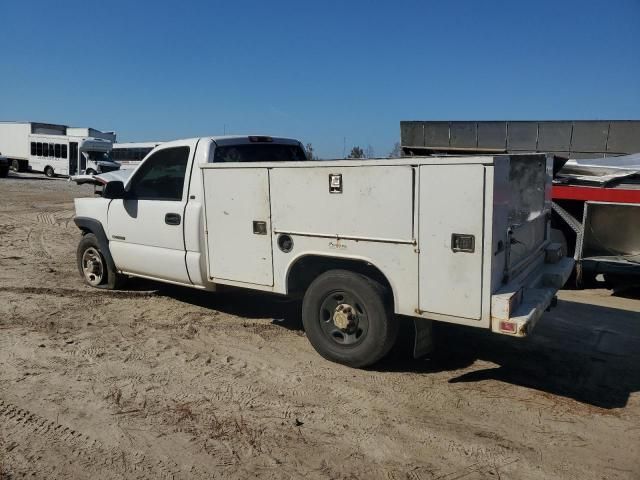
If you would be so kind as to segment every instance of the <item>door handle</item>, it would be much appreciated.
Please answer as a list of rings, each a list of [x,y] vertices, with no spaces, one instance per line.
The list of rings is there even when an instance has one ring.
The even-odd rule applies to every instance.
[[[181,221],[181,217],[179,214],[175,213],[167,213],[165,216],[165,223],[169,225],[180,225]]]

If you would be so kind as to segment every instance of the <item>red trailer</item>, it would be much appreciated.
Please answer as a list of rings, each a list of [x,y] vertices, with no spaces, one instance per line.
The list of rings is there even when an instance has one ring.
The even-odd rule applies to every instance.
[[[564,245],[568,254],[573,255],[576,262],[575,282],[577,286],[589,285],[601,273],[609,286],[640,283],[640,155],[584,161],[570,161],[556,174],[552,191],[554,216],[552,220],[553,236]]]

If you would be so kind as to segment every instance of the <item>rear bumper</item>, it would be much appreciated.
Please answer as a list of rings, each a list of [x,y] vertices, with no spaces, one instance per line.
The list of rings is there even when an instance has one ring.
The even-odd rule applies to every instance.
[[[564,257],[552,263],[545,263],[545,258],[541,257],[537,265],[522,278],[517,278],[502,287],[496,294],[492,295],[491,306],[491,328],[493,332],[519,337],[523,337],[530,333],[541,316],[554,302],[557,291],[566,283],[574,267],[574,260],[568,257]],[[546,258],[549,261],[549,254]]]

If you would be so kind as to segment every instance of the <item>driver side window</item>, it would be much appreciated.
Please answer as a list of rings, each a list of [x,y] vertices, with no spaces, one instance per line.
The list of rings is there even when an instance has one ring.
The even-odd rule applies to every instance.
[[[131,197],[141,200],[153,200],[182,201],[185,176],[190,151],[189,147],[175,147],[160,150],[148,158],[136,173],[132,181],[129,193]]]

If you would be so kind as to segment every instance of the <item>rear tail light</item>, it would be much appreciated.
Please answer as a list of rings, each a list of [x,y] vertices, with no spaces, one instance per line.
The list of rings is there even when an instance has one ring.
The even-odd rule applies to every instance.
[[[499,324],[499,328],[502,332],[514,334],[517,333],[517,324],[511,322],[505,321],[501,321]]]

